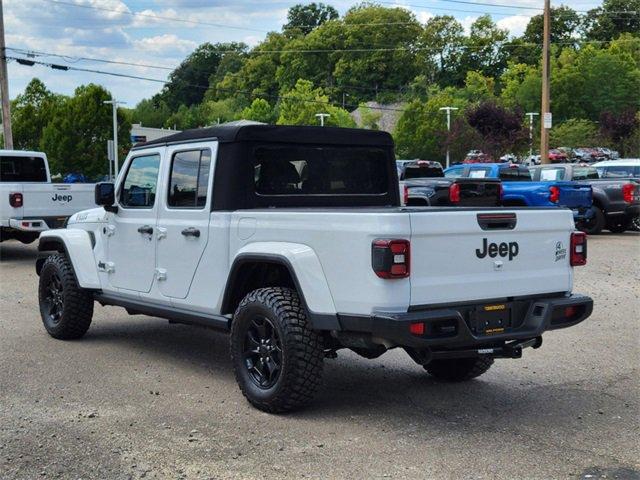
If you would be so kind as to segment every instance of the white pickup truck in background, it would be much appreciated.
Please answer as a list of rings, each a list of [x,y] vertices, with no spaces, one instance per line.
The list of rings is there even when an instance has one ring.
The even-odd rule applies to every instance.
[[[92,207],[94,203],[94,184],[52,184],[46,155],[41,152],[9,150],[0,150],[0,241],[14,239],[24,243],[30,243],[37,239],[41,231],[63,226],[67,218],[79,211]]]

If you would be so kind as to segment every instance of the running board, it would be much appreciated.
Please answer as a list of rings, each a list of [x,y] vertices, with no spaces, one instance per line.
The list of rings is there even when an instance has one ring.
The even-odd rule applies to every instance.
[[[174,323],[180,323],[194,325],[198,325],[225,331],[229,331],[229,319],[223,316],[200,313],[196,313],[182,309],[170,306],[150,304],[128,298],[96,292],[93,298],[102,305],[109,305],[122,307],[126,309],[129,314],[140,314],[167,319]]]

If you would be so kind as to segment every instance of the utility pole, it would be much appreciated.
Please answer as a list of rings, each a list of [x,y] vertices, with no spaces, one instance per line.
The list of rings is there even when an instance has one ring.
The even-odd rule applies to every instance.
[[[123,104],[126,102],[120,102],[115,99],[107,101],[103,101],[104,104],[112,104],[113,120],[113,141],[114,163],[114,172],[115,178],[117,178],[119,169],[118,160],[118,134],[117,111],[117,107],[119,104]]]
[[[13,150],[13,142],[11,120],[7,65],[4,27],[3,8],[3,2],[0,0],[0,92],[2,107],[2,116],[4,143],[5,149]]]
[[[530,160],[533,155],[533,122],[534,116],[538,116],[540,114],[537,112],[529,112],[525,114],[525,115],[529,117],[529,141],[530,149],[529,154]]]
[[[544,18],[543,41],[542,64],[542,86],[541,109],[542,115],[540,143],[540,160],[541,164],[546,164],[550,163],[548,154],[549,146],[549,130],[551,127],[550,96],[550,4],[550,0],[544,0]]]
[[[324,127],[324,119],[331,116],[329,115],[331,114],[323,113],[319,113],[314,115],[316,116],[314,117],[319,118],[321,127]]]
[[[438,109],[441,111],[446,111],[447,115],[447,129],[448,133],[450,132],[451,124],[451,111],[455,111],[459,109],[458,108],[449,106],[445,107],[442,107]],[[449,139],[447,139],[446,162],[446,167],[447,169],[450,165],[450,158],[449,143]]]

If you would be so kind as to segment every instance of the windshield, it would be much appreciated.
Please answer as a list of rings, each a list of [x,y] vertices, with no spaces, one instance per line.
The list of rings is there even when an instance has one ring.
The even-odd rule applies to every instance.
[[[6,183],[9,182],[47,182],[47,178],[45,160],[41,157],[13,156],[2,156],[0,159],[0,182]]]

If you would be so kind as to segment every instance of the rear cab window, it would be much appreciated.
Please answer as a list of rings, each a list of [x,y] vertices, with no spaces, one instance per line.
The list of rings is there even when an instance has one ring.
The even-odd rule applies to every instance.
[[[640,178],[640,166],[630,166],[619,166],[599,167],[597,169],[600,173],[602,178]]]
[[[540,181],[556,181],[563,180],[565,176],[565,169],[561,168],[544,168],[540,170]]]
[[[517,166],[518,167],[499,168],[499,178],[503,181],[531,181],[532,178],[529,169],[525,167],[521,167]]]
[[[48,181],[47,176],[45,159],[37,156],[2,156],[0,159],[0,182],[4,183],[25,182],[37,182],[42,183]]]
[[[381,148],[371,147],[353,147],[286,145],[265,145],[254,148],[254,181],[256,194],[261,196],[338,195],[384,195],[388,193],[389,181],[387,150]]]
[[[585,180],[596,179],[600,178],[596,168],[594,167],[573,167],[573,176],[572,180]]]

